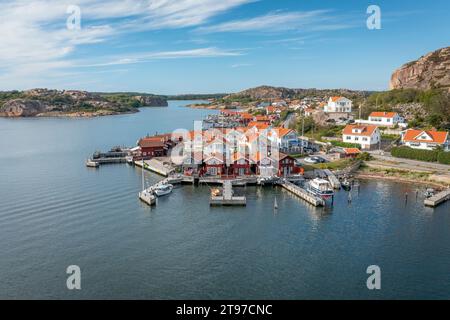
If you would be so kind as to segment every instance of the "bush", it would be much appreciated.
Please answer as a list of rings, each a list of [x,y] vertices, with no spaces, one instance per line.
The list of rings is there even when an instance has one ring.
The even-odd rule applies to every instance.
[[[330,143],[334,146],[346,148],[360,148],[360,145],[355,143],[350,143],[339,141],[331,141]]]
[[[446,164],[450,165],[450,152],[445,152],[443,151],[439,153],[437,158],[438,162],[442,164]]]
[[[392,148],[391,152],[392,156],[400,158],[404,158],[417,160],[431,162],[436,162],[438,158],[439,151],[435,150],[421,150],[415,149],[408,147],[403,146],[401,147],[396,147]]]
[[[358,160],[369,161],[373,159],[373,157],[367,152],[364,152],[360,153],[357,157]]]

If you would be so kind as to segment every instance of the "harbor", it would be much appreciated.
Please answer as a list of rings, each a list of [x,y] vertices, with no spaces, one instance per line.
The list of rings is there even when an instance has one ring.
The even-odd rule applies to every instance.
[[[376,262],[389,269],[396,288],[379,290],[379,298],[414,298],[445,297],[449,284],[440,280],[447,273],[441,267],[449,264],[449,256],[442,254],[430,255],[430,251],[447,252],[449,243],[449,200],[434,207],[424,207],[422,191],[414,202],[415,189],[427,186],[391,181],[360,179],[360,186],[352,189],[352,203],[348,203],[348,192],[335,190],[334,206],[314,206],[273,181],[249,175],[247,186],[239,186],[241,178],[229,176],[237,193],[246,195],[246,206],[209,206],[211,187],[221,188],[220,180],[228,177],[184,175],[185,171],[175,172],[167,177],[148,170],[144,171],[147,188],[166,178],[174,185],[173,193],[156,199],[152,208],[137,197],[142,189],[142,170],[136,165],[124,163],[102,165],[97,169],[86,168],[84,161],[96,149],[108,150],[115,145],[132,146],[138,137],[151,130],[161,132],[190,125],[194,119],[203,117],[205,110],[182,108],[173,103],[168,109],[145,109],[139,114],[78,120],[58,118],[58,123],[51,119],[12,121],[3,119],[4,137],[1,141],[3,148],[11,151],[0,156],[2,165],[11,169],[1,171],[1,211],[3,244],[1,270],[7,281],[0,290],[6,297],[73,298],[73,292],[64,289],[55,274],[64,272],[68,262],[83,261],[82,270],[98,270],[92,275],[91,290],[81,290],[77,293],[80,298],[118,298],[156,299],[187,298],[197,299],[252,298],[256,299],[339,298],[343,296],[357,299],[372,298],[374,293],[364,288],[355,291],[354,274],[365,274],[366,262],[372,260],[371,250],[384,250]],[[404,277],[404,270],[396,267],[403,260],[409,260],[408,269],[415,274],[413,283]],[[82,137],[69,148],[61,136]],[[36,264],[23,264],[23,258],[38,260],[44,272],[35,269]],[[298,273],[298,270],[326,270],[330,276],[324,279],[321,272]],[[87,124],[93,128],[89,133],[103,140],[85,139]],[[33,161],[21,161],[25,152],[33,154]],[[339,290],[329,290],[334,280],[339,281]],[[406,205],[403,197],[407,191],[410,196]],[[205,266],[210,266],[208,276],[205,278]],[[314,178],[304,174],[305,182]],[[105,280],[104,274],[116,275]],[[47,141],[46,148],[42,148],[41,141]],[[344,259],[349,265],[339,267]]]

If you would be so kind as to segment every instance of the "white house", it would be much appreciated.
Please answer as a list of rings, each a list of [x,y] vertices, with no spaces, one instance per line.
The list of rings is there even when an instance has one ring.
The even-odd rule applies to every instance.
[[[331,113],[350,113],[352,110],[352,101],[344,97],[330,97],[327,104],[324,107],[324,112]]]
[[[276,141],[277,146],[280,148],[289,148],[290,144],[297,142],[298,142],[298,137],[295,131],[291,129],[277,127],[269,130],[268,135],[268,139],[271,141]]]
[[[365,124],[371,124],[379,126],[391,127],[397,125],[401,127],[405,127],[408,125],[403,121],[405,121],[403,117],[401,117],[398,113],[394,112],[372,112],[369,116],[368,120],[363,120],[359,119],[355,121],[358,123]]]
[[[402,140],[403,144],[411,148],[427,150],[432,150],[439,146],[440,146],[446,151],[450,151],[450,138],[448,132],[440,131],[428,131],[409,129],[402,132]]]
[[[343,142],[359,144],[362,149],[370,149],[377,146],[381,140],[381,135],[379,130],[377,126],[371,125],[347,125],[343,131]]]

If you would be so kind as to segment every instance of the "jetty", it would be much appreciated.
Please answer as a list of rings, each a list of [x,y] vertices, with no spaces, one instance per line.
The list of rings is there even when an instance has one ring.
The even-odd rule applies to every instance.
[[[223,183],[223,189],[221,194],[217,194],[217,195],[212,192],[211,195],[210,202],[210,206],[246,206],[246,197],[244,196],[236,196],[233,194],[232,183],[230,180],[224,180]]]
[[[317,207],[319,206],[323,206],[325,205],[325,201],[321,198],[314,195],[310,193],[304,189],[288,181],[284,180],[279,184],[284,188],[294,194],[300,198]]]
[[[434,207],[435,207],[444,202],[448,200],[450,200],[450,188],[449,188],[445,190],[444,190],[437,194],[431,197],[424,200],[424,202],[425,206]]]
[[[158,174],[167,177],[175,170],[171,167],[167,166],[161,161],[157,159],[154,158],[150,160],[138,161],[134,162],[136,166],[140,167]]]
[[[113,147],[110,151],[106,152],[102,152],[98,151],[93,154],[91,158],[86,161],[86,165],[89,167],[97,167],[100,165],[105,164],[126,163],[129,152],[130,152],[130,148],[122,147]]]
[[[330,183],[333,188],[338,190],[341,189],[341,184],[337,177],[335,176],[333,172],[332,172],[328,169],[323,170],[323,171],[326,175]]]
[[[155,195],[151,193],[146,190],[145,190],[139,193],[139,199],[145,203],[150,206],[152,206],[156,204],[156,197]]]

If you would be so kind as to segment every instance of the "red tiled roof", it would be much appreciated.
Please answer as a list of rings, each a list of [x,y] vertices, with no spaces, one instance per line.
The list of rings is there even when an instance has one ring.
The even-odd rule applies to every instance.
[[[372,136],[372,135],[375,131],[377,128],[377,126],[373,125],[347,125],[343,130],[343,134],[346,135],[365,136]],[[354,134],[353,129],[360,129],[363,131],[360,133],[355,133]]]
[[[368,116],[373,117],[377,117],[392,118],[396,116],[398,114],[395,112],[373,112]]]
[[[446,132],[440,131],[442,132],[434,131],[427,131],[421,130],[407,129],[403,137],[403,141],[416,142],[431,142],[433,143],[444,144],[447,139],[448,135],[448,132]],[[417,137],[422,135],[422,133],[424,133],[432,138],[432,140],[429,140],[417,139]]]
[[[351,154],[358,154],[362,152],[357,148],[343,148],[343,149],[345,153],[350,155]]]
[[[138,145],[142,148],[159,147],[163,147],[165,146],[165,142],[164,139],[156,137],[147,137],[149,138],[144,138],[139,141]]]

